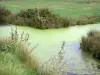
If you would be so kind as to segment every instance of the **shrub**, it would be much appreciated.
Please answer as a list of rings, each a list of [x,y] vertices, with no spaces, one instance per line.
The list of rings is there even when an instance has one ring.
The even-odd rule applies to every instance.
[[[15,18],[15,21],[12,22],[14,23],[10,22],[9,23],[20,25],[25,25],[37,28],[42,29],[54,28],[67,27],[69,24],[69,20],[63,18],[52,13],[49,9],[45,8],[41,8],[41,9],[36,8],[34,9],[21,10],[20,13],[16,14],[14,17],[10,17],[10,19],[13,18]]]
[[[75,25],[81,25],[92,24],[100,22],[100,16],[98,15],[92,15],[88,16],[84,15],[85,16],[81,16],[77,18],[76,19],[74,22]]]
[[[100,59],[100,32],[98,31],[91,31],[89,32],[87,37],[82,37],[80,45],[81,45],[81,49],[92,53],[92,56],[97,58]]]
[[[86,15],[78,17],[79,18],[70,18],[66,17],[66,18],[60,16],[53,13],[47,8],[42,8],[28,9],[22,10],[18,13],[12,13],[7,9],[4,7],[0,6],[0,24],[6,24],[6,23],[18,25],[24,25],[36,28],[42,29],[57,28],[67,27],[73,25],[81,25],[92,24],[100,22],[100,15],[94,15],[86,16]]]
[[[36,15],[35,10],[36,9],[28,9],[26,10],[21,10],[20,13],[19,13],[16,15],[24,18],[32,18]]]
[[[2,6],[0,6],[0,24],[4,24],[7,23],[7,18],[10,14],[11,12],[6,8]]]

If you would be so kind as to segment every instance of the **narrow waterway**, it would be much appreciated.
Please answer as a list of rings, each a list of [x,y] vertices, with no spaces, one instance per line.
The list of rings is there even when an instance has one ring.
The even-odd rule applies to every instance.
[[[63,41],[65,41],[64,52],[65,50],[64,60],[68,62],[67,63],[64,68],[64,70],[67,70],[69,74],[70,75],[72,74],[70,73],[77,73],[76,75],[84,74],[84,75],[88,73],[89,74],[100,75],[99,71],[93,70],[94,69],[92,64],[96,65],[95,66],[99,64],[99,61],[98,61],[94,59],[86,53],[81,51],[80,46],[80,41],[82,36],[86,36],[87,32],[89,32],[91,29],[100,30],[100,24],[93,24],[93,25],[77,26],[68,27],[68,28],[52,29],[43,30],[27,27],[23,26],[19,26],[17,27],[18,31],[19,34],[23,33],[21,32],[28,33],[30,36],[29,41],[31,44],[31,49],[32,47],[34,48],[38,43],[38,45],[35,49],[33,53],[33,55],[35,55],[39,62],[42,64],[45,62],[54,55],[55,55],[60,51],[62,44]],[[0,37],[6,36],[10,36],[11,30],[11,28],[15,29],[15,26],[11,25],[7,26],[0,26]],[[96,71],[97,74],[95,74]]]

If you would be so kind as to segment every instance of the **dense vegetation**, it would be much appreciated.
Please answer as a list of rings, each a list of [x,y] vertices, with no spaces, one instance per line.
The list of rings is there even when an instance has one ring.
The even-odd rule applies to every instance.
[[[34,9],[21,10],[19,13],[11,15],[9,18],[8,24],[9,23],[17,25],[23,25],[30,26],[36,28],[42,29],[55,28],[67,27],[69,25],[69,21],[67,19],[61,18],[61,17],[54,14],[48,9],[45,8],[37,9],[38,8]]]
[[[0,6],[0,24],[4,24],[7,23],[7,18],[10,14],[11,12],[9,10],[2,6]]]
[[[95,31],[93,30],[89,32],[87,37],[82,37],[81,44],[80,43],[82,50],[89,52],[91,52],[92,56],[96,58],[100,59],[100,32],[99,31]]]
[[[8,23],[8,24],[23,25],[28,26],[41,29],[57,28],[67,27],[69,26],[76,25],[80,25],[91,24],[100,22],[100,15],[83,16],[82,16],[76,19],[66,18],[56,15],[49,10],[50,9],[45,8],[37,9],[39,8],[31,9],[22,10],[18,13],[11,13],[8,9],[4,7],[0,7],[0,12],[1,10],[0,15],[0,24],[4,24]]]
[[[35,49],[30,49],[29,47],[28,40],[29,36],[27,33],[24,37],[24,33],[20,34],[22,35],[20,37],[18,33],[17,34],[17,29],[14,31],[12,31],[11,36],[12,37],[8,37],[2,38],[0,40],[0,75],[51,75],[46,72],[47,71],[42,70],[43,68],[41,70],[41,66],[40,68],[39,65],[36,59],[35,60],[35,56],[34,58],[32,54],[34,50]],[[50,74],[52,75],[54,74]]]

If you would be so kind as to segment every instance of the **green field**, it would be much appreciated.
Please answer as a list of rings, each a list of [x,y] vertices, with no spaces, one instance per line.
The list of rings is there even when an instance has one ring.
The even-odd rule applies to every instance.
[[[7,6],[7,8],[14,12],[18,12],[22,9],[33,8],[48,8],[54,12],[55,13],[62,16],[73,16],[88,15],[93,15],[98,14],[100,13],[99,9],[100,11],[100,1],[96,0],[10,0],[8,1],[1,1],[0,4],[4,6]]]

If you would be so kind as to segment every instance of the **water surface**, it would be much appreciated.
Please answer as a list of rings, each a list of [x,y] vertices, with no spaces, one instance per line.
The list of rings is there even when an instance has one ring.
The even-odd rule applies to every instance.
[[[53,29],[42,30],[28,27],[23,26],[19,26],[17,27],[18,31],[19,35],[20,34],[24,31],[24,33],[28,33],[30,36],[29,41],[31,44],[31,49],[33,46],[33,48],[38,44],[37,48],[35,49],[33,53],[41,64],[43,64],[45,62],[54,55],[56,55],[59,51],[61,48],[62,42],[65,41],[64,52],[65,50],[64,60],[68,62],[67,63],[65,67],[63,68],[66,70],[67,70],[69,75],[71,75],[71,73],[84,74],[84,75],[88,73],[88,74],[92,74],[97,75],[97,74],[94,74],[95,72],[93,69],[93,66],[90,64],[94,64],[96,65],[100,63],[98,61],[94,59],[86,53],[82,52],[80,48],[80,41],[82,36],[86,36],[87,32],[91,30],[92,29],[100,30],[100,24],[93,24],[93,25],[77,26],[69,27],[67,28]],[[15,26],[9,25],[11,26],[7,25],[9,26],[0,26],[0,37],[5,36],[10,36],[11,30],[11,28],[15,29]],[[100,74],[99,72],[96,72],[97,73]],[[87,60],[84,59],[87,58]]]

